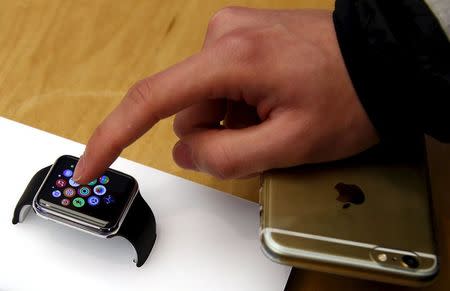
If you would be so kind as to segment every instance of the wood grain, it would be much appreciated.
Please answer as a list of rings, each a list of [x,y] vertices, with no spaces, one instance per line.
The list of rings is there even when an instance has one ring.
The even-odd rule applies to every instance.
[[[297,8],[317,8],[332,9],[334,0],[305,1],[283,0],[211,1],[207,0],[137,1],[86,1],[20,0],[14,1],[0,1],[0,115],[85,144],[96,126],[118,103],[131,85],[136,81],[170,66],[200,50],[209,19],[220,8],[232,5],[266,8],[292,9]],[[258,179],[221,181],[203,174],[182,170],[176,166],[171,157],[171,150],[177,139],[172,131],[172,117],[159,123],[139,140],[123,152],[122,156],[147,165],[253,201],[257,201]],[[295,269],[286,290],[399,290],[397,287]],[[444,247],[443,276],[429,290],[450,290],[448,282],[448,252]],[[446,214],[439,216],[443,229],[441,238],[447,247],[449,241],[450,217]],[[443,193],[446,189],[442,172],[445,165],[437,168],[438,185],[437,189]],[[445,199],[440,196],[444,205],[450,206],[448,194]]]
[[[138,80],[168,67],[200,50],[210,17],[220,8],[230,5],[236,5],[267,8],[290,8],[307,7],[332,8],[332,1],[309,1],[305,2],[289,1],[209,1],[205,0],[189,1],[175,0],[169,1],[3,1],[0,6],[0,114],[6,117],[85,144],[96,126],[118,103],[131,85]],[[171,150],[177,139],[171,130],[173,118],[161,122],[137,142],[124,151],[122,156],[203,184],[256,201],[257,179],[242,181],[221,181],[202,174],[185,171],[177,167],[171,157]]]

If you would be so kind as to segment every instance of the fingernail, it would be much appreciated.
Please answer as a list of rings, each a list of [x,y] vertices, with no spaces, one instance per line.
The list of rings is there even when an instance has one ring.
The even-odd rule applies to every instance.
[[[85,169],[85,155],[83,154],[80,158],[75,168],[75,170],[73,176],[75,178],[73,178],[75,182],[79,181],[82,177],[83,173]]]
[[[182,142],[178,142],[175,146],[174,150],[174,154],[173,154],[175,162],[181,167],[186,169],[197,170],[197,168],[193,160],[191,148],[186,144]]]

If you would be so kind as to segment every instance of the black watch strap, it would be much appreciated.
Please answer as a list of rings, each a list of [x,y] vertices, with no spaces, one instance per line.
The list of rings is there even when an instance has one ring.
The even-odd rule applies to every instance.
[[[12,223],[16,224],[23,221],[31,208],[34,198],[43,182],[51,167],[51,165],[40,170],[34,175],[24,191],[15,208]]]
[[[141,267],[147,259],[152,249],[156,239],[156,222],[152,210],[143,198],[139,192],[138,192],[121,226],[116,235],[126,238],[133,246],[137,255],[135,262],[137,267]]]
[[[118,231],[114,236],[121,236],[127,239],[133,246],[137,255],[135,262],[138,267],[142,266],[147,259],[152,249],[156,239],[156,224],[154,214],[139,192],[138,192],[121,226]],[[49,166],[42,169],[35,174],[27,186],[16,206],[14,212],[12,223],[16,224],[23,221],[32,207],[33,200],[49,171],[52,166]]]

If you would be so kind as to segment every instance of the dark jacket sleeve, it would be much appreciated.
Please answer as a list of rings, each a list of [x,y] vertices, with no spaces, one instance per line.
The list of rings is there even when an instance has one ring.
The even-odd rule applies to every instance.
[[[333,17],[338,40],[344,60],[356,91],[368,115],[378,132],[382,141],[401,141],[420,136],[425,133],[445,142],[450,142],[450,43],[439,22],[425,3],[419,0],[337,0]]]

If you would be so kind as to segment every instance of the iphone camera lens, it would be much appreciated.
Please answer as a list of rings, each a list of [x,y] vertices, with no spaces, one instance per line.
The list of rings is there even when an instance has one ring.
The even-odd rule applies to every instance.
[[[408,255],[404,255],[402,258],[402,261],[403,263],[406,267],[414,269],[418,267],[419,266],[419,262],[418,259],[413,256]]]

